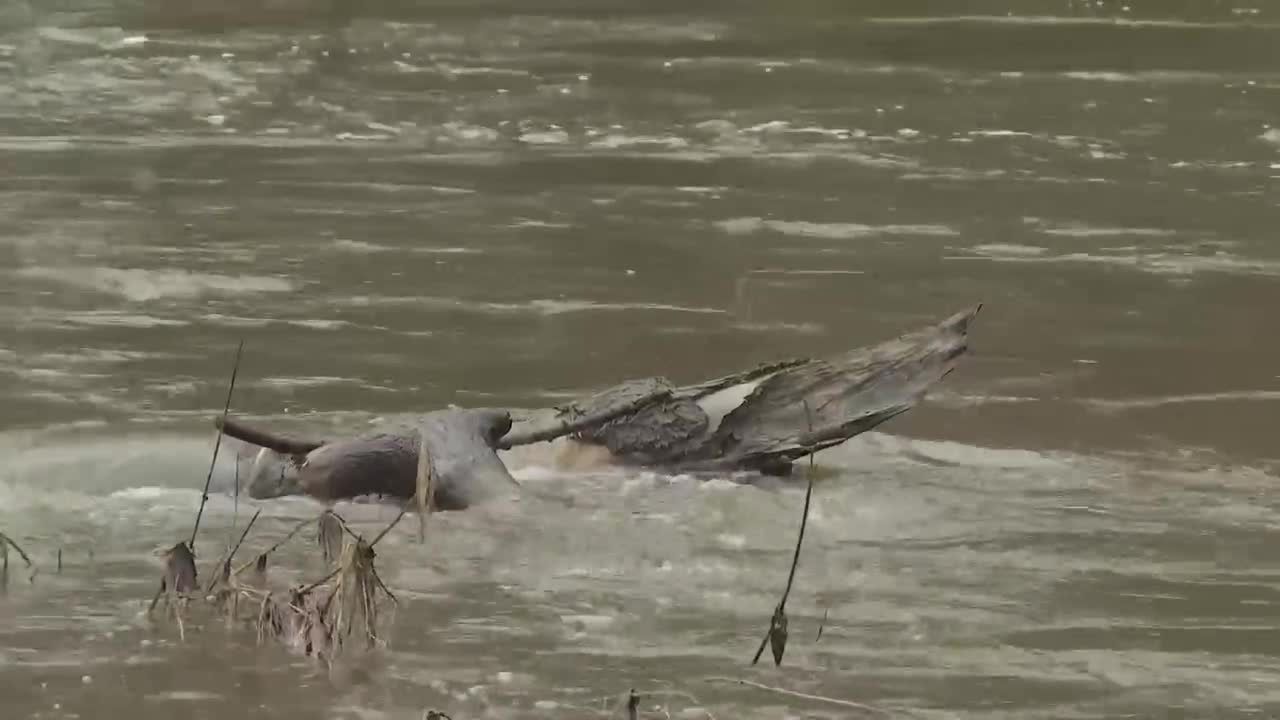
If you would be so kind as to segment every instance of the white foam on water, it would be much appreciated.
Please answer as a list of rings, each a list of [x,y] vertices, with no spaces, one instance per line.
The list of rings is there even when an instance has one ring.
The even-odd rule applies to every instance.
[[[1129,251],[1105,253],[1078,252],[1058,254],[1039,253],[1032,255],[1002,252],[991,252],[984,245],[964,250],[969,254],[945,257],[949,260],[978,260],[994,262],[1068,264],[1097,264],[1118,266],[1156,275],[1187,276],[1208,272],[1239,275],[1280,276],[1280,261],[1245,257],[1221,251],[1205,255],[1188,251],[1177,252],[1172,248],[1142,252]]]
[[[250,293],[287,292],[294,289],[293,284],[283,278],[247,275],[233,276],[208,273],[196,273],[180,269],[149,270],[134,268],[125,269],[105,267],[26,267],[17,272],[22,277],[50,280],[66,285],[120,296],[130,301],[139,302],[173,298],[192,299],[208,295],[240,295]]]
[[[1023,257],[1044,255],[1049,250],[1044,247],[1011,243],[986,243],[971,247],[974,252],[990,256],[1010,256]]]
[[[912,224],[874,225],[855,223],[825,223],[806,221],[769,220],[761,217],[739,217],[718,221],[713,224],[722,231],[731,235],[746,235],[770,231],[790,236],[825,239],[846,240],[891,235],[940,236],[954,236],[959,234],[955,229],[941,225]]]
[[[962,15],[915,17],[881,17],[867,18],[864,22],[887,25],[946,25],[969,24],[1014,25],[1058,25],[1065,26],[1096,25],[1125,28],[1151,28],[1221,30],[1272,28],[1280,26],[1254,23],[1234,22],[1202,22],[1178,20],[1145,19],[1116,16],[1076,16],[992,14],[988,15]]]
[[[359,240],[341,239],[337,239],[332,242],[332,246],[336,249],[341,251],[362,254],[368,254],[384,252],[391,250],[389,246]]]
[[[1102,409],[1112,411],[1155,408],[1171,405],[1228,402],[1269,402],[1280,401],[1280,391],[1272,390],[1243,390],[1222,392],[1185,394],[1138,398],[1116,399],[1081,399],[1080,402]]]

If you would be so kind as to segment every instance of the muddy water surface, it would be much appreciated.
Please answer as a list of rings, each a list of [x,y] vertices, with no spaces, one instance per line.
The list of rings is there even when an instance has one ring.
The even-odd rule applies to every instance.
[[[431,707],[461,718],[591,717],[637,687],[645,717],[852,717],[852,709],[706,680],[727,675],[872,705],[898,718],[1268,717],[1280,711],[1280,532],[1273,489],[1280,477],[1280,243],[1280,16],[1270,3],[896,2],[327,2],[304,0],[124,3],[0,0],[0,528],[32,551],[41,571],[33,584],[16,564],[0,610],[0,716],[7,718],[418,718]],[[583,390],[651,373],[690,382],[775,358],[836,352],[913,329],[983,301],[970,356],[924,406],[819,458],[831,476],[820,484],[790,610],[792,642],[783,668],[745,668],[786,576],[803,490],[627,472],[557,470],[547,448],[507,456],[528,496],[434,519],[425,549],[410,521],[379,545],[383,576],[401,599],[389,647],[374,666],[331,674],[221,627],[189,628],[186,642],[140,618],[161,568],[155,552],[189,534],[236,343],[247,342],[234,405],[244,417],[324,434],[383,417],[448,405],[542,406]],[[208,557],[255,508],[263,512],[249,545],[265,547],[318,507],[299,498],[258,504],[219,493],[210,501],[200,546]],[[285,549],[275,579],[305,581],[321,574],[313,550]],[[357,527],[376,531],[389,509],[340,506]],[[231,486],[231,461],[214,480]]]

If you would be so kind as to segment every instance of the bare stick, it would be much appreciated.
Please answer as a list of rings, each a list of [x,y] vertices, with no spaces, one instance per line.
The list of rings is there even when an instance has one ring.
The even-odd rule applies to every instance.
[[[743,685],[792,697],[825,703],[876,714],[888,715],[888,711],[872,706],[847,700],[790,690],[783,688],[766,685],[748,680],[724,677],[708,677],[706,681]]]
[[[245,540],[248,534],[261,513],[261,509],[258,509],[247,524],[234,546],[229,548],[228,552],[220,562],[221,570],[220,576],[216,576],[210,583],[208,587],[208,592],[212,592],[219,582],[227,582],[232,575],[232,562],[235,555]]]
[[[238,574],[268,555],[275,551],[294,536],[301,530],[308,525],[316,521],[316,518],[308,518],[297,523],[285,537],[266,550],[259,554],[255,560],[250,560],[243,564],[235,570],[235,574]]]
[[[752,665],[757,664],[766,646],[772,642],[776,644],[774,648],[775,664],[780,665],[786,641],[786,621],[785,606],[792,588],[807,524],[813,487],[814,474],[814,454],[810,454],[807,484],[802,517],[792,562],[784,591],[771,619],[769,630],[762,640],[752,660]],[[812,416],[807,401],[802,401],[806,413],[806,417],[811,433],[813,428]]]
[[[20,545],[14,542],[11,537],[0,531],[0,542],[7,543],[9,546],[13,547],[22,558],[29,569],[33,564],[30,558]]]
[[[202,498],[195,521],[191,537],[188,545],[194,552],[195,542],[204,508],[209,498],[209,490],[223,434],[220,426],[216,440],[206,481],[202,494]],[[232,395],[240,363],[244,343],[242,339],[239,344],[228,389],[222,417],[224,421],[228,413]]]
[[[167,587],[165,579],[162,577],[158,588],[150,604],[147,613],[149,617],[152,614],[160,599],[164,593]]]
[[[396,517],[391,523],[378,534],[370,544],[370,548],[376,546],[378,542],[396,526],[404,516],[408,510],[408,506],[404,505]]]
[[[235,526],[238,520],[238,507],[241,487],[240,474],[240,456],[237,451],[235,458],[234,469],[234,485],[233,508],[233,522],[231,532],[234,533]]]
[[[629,720],[638,720],[638,709],[640,701],[640,697],[632,687],[628,695],[627,710]]]
[[[226,562],[229,567],[234,556],[245,540],[249,532],[261,513],[261,509],[258,509],[246,526],[237,542],[231,550],[227,557]]]

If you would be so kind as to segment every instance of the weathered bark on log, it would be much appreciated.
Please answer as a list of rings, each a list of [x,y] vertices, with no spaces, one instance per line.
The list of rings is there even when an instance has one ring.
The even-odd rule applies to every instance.
[[[951,372],[968,347],[968,329],[982,305],[956,314],[935,325],[868,348],[856,349],[837,357],[812,362],[782,371],[765,378],[742,404],[727,415],[713,435],[677,465],[691,470],[704,469],[750,468],[790,461],[846,441],[915,406],[931,387]],[[812,429],[806,416],[806,404],[811,411]]]
[[[494,445],[499,449],[509,449],[516,446],[548,441],[602,425],[617,418],[632,414],[651,403],[669,398],[674,388],[666,381],[659,378],[647,378],[640,380],[628,381],[568,405],[536,412],[526,417],[508,434]]]

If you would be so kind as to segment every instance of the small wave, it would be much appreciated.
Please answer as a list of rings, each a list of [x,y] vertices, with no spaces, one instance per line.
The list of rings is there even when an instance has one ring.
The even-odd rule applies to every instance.
[[[268,377],[250,384],[283,389],[317,387],[331,385],[344,384],[357,382],[349,378],[330,376],[299,376],[295,377]]]
[[[733,235],[755,234],[765,231],[773,231],[784,235],[813,238],[847,240],[888,235],[958,236],[957,230],[941,225],[870,225],[854,223],[823,223],[804,221],[767,220],[759,217],[740,217],[719,221],[713,224],[724,232]]]
[[[971,247],[972,251],[985,255],[994,256],[1031,257],[1040,256],[1048,252],[1047,248],[1036,246],[1007,243],[987,243]]]
[[[606,149],[612,149],[641,146],[660,147],[671,149],[687,148],[690,143],[684,139],[672,136],[635,136],[615,133],[611,133],[591,140],[587,147]]]
[[[566,131],[559,129],[550,129],[548,130],[526,132],[520,135],[518,139],[522,142],[532,145],[564,145],[570,143],[570,136]]]
[[[342,320],[310,319],[303,319],[301,320],[289,320],[284,322],[289,325],[308,329],[323,330],[334,330],[349,326],[352,324]]]
[[[1244,258],[1224,252],[1217,252],[1206,255],[1160,251],[1148,253],[1128,252],[1117,252],[1109,254],[1078,252],[1052,255],[1041,253],[1030,255],[1011,253],[992,252],[982,246],[967,249],[968,255],[947,257],[948,260],[979,260],[995,262],[1026,263],[1095,264],[1119,266],[1157,275],[1186,276],[1204,272],[1244,275],[1267,276],[1280,276],[1280,261]]]
[[[703,314],[724,314],[726,310],[718,308],[687,306],[657,303],[613,303],[588,300],[556,299],[536,299],[524,302],[488,302],[454,298],[427,296],[355,296],[341,300],[344,304],[364,307],[384,305],[414,305],[445,310],[456,310],[494,314],[520,314],[531,313],[548,316],[572,313],[602,311],[652,311]]]
[[[1159,228],[1139,227],[1116,227],[1094,226],[1083,223],[1070,223],[1056,224],[1036,218],[1024,218],[1024,224],[1035,227],[1038,232],[1046,235],[1083,238],[1121,236],[1154,237],[1170,237],[1177,233],[1172,230]]]
[[[732,323],[732,329],[750,332],[788,332],[803,335],[821,335],[825,329],[823,325],[815,323],[798,323],[776,322],[772,323],[750,322]]]
[[[553,315],[565,313],[589,311],[611,311],[644,310],[683,313],[706,314],[724,314],[726,310],[718,308],[683,306],[657,303],[601,303],[590,301],[537,300],[530,302],[527,306],[544,315]]]
[[[1199,29],[1272,29],[1279,26],[1261,24],[1223,21],[1219,22],[1205,22],[1130,18],[1114,16],[1104,17],[1079,17],[1044,15],[954,15],[926,17],[883,17],[866,19],[867,23],[887,25],[946,25],[969,24],[1014,25],[1056,25],[1067,26],[1080,25],[1137,28]]]
[[[76,325],[142,328],[163,327],[180,327],[190,324],[185,321],[142,314],[137,314],[106,310],[100,311],[90,311],[64,314],[61,318],[64,323]]]
[[[287,292],[294,289],[294,285],[283,278],[245,275],[233,276],[191,272],[183,270],[166,270],[122,269],[102,267],[28,267],[18,271],[20,276],[50,280],[63,284],[121,296],[130,301],[141,302],[169,298],[192,299],[211,294],[236,295],[248,293]]]
[[[364,254],[368,254],[384,252],[393,249],[387,246],[365,241],[342,239],[333,241],[332,246],[340,251]]]
[[[1256,401],[1280,401],[1280,390],[1273,391],[1263,390],[1251,390],[1247,391],[1231,391],[1211,393],[1201,393],[1126,399],[1102,399],[1098,398],[1082,400],[1084,404],[1110,411],[1157,408],[1162,406],[1201,403]]]
[[[1073,80],[1094,81],[1113,83],[1141,83],[1145,84],[1160,83],[1208,82],[1221,82],[1225,79],[1222,74],[1186,71],[1149,71],[1131,72],[1109,71],[1070,71],[1062,73],[1062,77]]]
[[[872,432],[857,436],[844,446],[859,456],[882,461],[914,461],[923,460],[934,463],[973,468],[1032,469],[1062,466],[1063,461],[1047,454],[1031,450],[990,448],[949,441],[938,441],[908,438]]]

